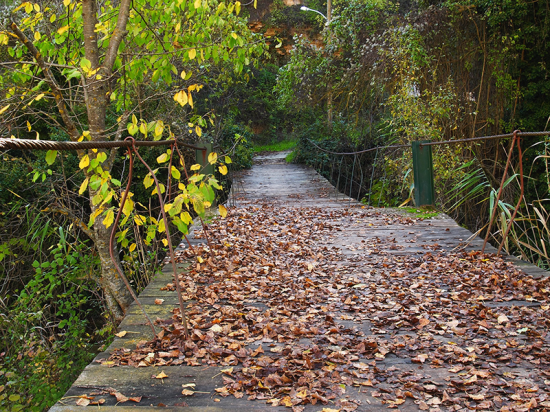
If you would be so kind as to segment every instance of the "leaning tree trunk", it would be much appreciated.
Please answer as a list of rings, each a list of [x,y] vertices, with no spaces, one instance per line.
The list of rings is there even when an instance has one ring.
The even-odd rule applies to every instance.
[[[101,267],[101,273],[99,282],[104,292],[105,303],[117,321],[121,321],[127,309],[132,302],[132,297],[118,271],[116,266],[117,264],[121,270],[122,268],[119,257],[118,249],[115,244],[113,247],[113,255],[115,262],[113,262],[109,249],[110,233],[112,227],[106,228],[103,223],[103,216],[96,217],[93,227],[95,238],[95,247],[100,259]],[[94,205],[92,212],[97,208]]]

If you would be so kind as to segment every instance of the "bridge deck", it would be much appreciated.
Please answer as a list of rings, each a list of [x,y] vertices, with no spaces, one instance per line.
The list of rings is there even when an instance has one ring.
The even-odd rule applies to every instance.
[[[443,214],[431,219],[421,219],[392,210],[366,208],[354,200],[340,194],[323,178],[310,169],[301,166],[283,163],[284,154],[259,157],[255,166],[237,178],[229,205],[240,208],[254,207],[258,210],[276,208],[287,212],[295,208],[310,208],[313,215],[324,213],[331,221],[332,233],[320,236],[316,244],[320,249],[336,247],[339,261],[331,262],[333,272],[353,280],[351,285],[331,285],[331,280],[327,278],[328,291],[327,300],[335,304],[334,320],[339,327],[352,328],[366,339],[376,340],[381,347],[403,337],[407,342],[417,341],[407,357],[395,350],[356,360],[377,379],[373,383],[360,378],[363,383],[347,385],[340,401],[333,400],[329,404],[305,405],[304,411],[341,410],[378,411],[390,406],[405,411],[452,409],[453,390],[459,389],[454,381],[474,377],[482,381],[484,374],[470,371],[475,369],[485,371],[507,388],[523,388],[524,404],[532,398],[525,391],[530,386],[536,395],[548,391],[548,363],[514,357],[500,361],[494,356],[491,363],[473,360],[463,363],[429,366],[430,359],[413,357],[423,353],[423,341],[438,339],[447,349],[455,346],[466,353],[473,347],[474,354],[481,344],[482,334],[472,338],[470,332],[441,328],[438,337],[427,336],[422,326],[402,329],[386,319],[396,314],[395,306],[402,299],[415,298],[418,305],[422,288],[422,280],[429,277],[437,262],[430,261],[425,273],[419,275],[419,282],[404,288],[405,298],[398,294],[392,285],[398,285],[403,267],[417,259],[424,259],[427,254],[450,253],[461,246],[470,251],[479,250],[481,239],[469,240],[473,235]],[[137,343],[151,339],[153,335],[134,304],[119,328],[128,334],[117,339],[85,369],[61,401],[52,408],[53,412],[80,410],[76,403],[82,395],[90,396],[92,402],[102,399],[101,411],[149,410],[224,411],[291,411],[283,406],[272,407],[263,400],[248,401],[247,397],[219,396],[215,389],[224,386],[224,365],[184,366],[114,367],[108,359],[113,350],[120,348],[134,349]],[[177,305],[176,293],[160,289],[172,282],[168,265],[141,294],[140,299],[152,319],[168,319]],[[460,300],[464,310],[497,311],[503,308],[528,308],[545,303],[525,296],[510,300],[489,299],[472,302],[456,294],[450,285],[441,284],[437,290],[444,302]],[[489,331],[491,344],[506,349],[512,336],[517,345],[533,343],[529,336],[520,334],[498,335],[506,330],[498,322]],[[360,305],[371,308],[364,313],[334,299],[340,288],[357,291],[356,295],[365,298]],[[500,410],[499,402],[489,391],[470,399],[470,406],[486,410]],[[531,276],[538,278],[548,274],[532,265],[514,259],[515,264]],[[540,344],[548,348],[547,332],[536,326],[532,326]],[[400,395],[390,385],[396,379],[409,379]],[[195,395],[182,396],[182,385],[194,383]],[[139,402],[117,402],[116,393],[129,397],[140,397]],[[247,302],[259,308],[268,308],[262,298],[250,298]],[[505,398],[516,393],[511,390],[497,392],[504,404],[514,401]],[[464,365],[461,376],[449,370],[456,365]],[[162,371],[169,377],[164,379],[152,379]],[[189,264],[179,263],[178,268],[184,273]],[[204,239],[191,237],[194,244],[203,243]],[[165,299],[162,305],[155,304],[155,299]],[[482,398],[492,401],[483,407]],[[465,398],[470,390],[462,388]],[[179,251],[186,247],[182,242]],[[334,350],[344,350],[335,345]]]

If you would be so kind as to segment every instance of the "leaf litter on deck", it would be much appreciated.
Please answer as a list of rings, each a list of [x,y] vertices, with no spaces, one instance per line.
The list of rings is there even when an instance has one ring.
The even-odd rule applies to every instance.
[[[262,400],[274,406],[285,406],[301,412],[306,404],[320,404],[342,411],[361,410],[362,400],[352,396],[357,390],[378,398],[389,408],[397,408],[406,402],[414,402],[420,410],[490,410],[513,411],[543,410],[550,407],[549,387],[550,383],[548,332],[549,279],[536,280],[517,270],[510,262],[489,254],[442,251],[438,245],[428,245],[423,255],[396,255],[387,252],[400,247],[395,239],[371,238],[348,246],[351,256],[333,244],[339,235],[354,226],[390,225],[414,225],[417,220],[364,209],[338,210],[276,208],[265,206],[230,210],[226,219],[213,221],[208,228],[212,250],[206,245],[182,252],[178,259],[192,263],[190,269],[179,277],[188,309],[191,338],[185,341],[178,308],[172,318],[156,322],[163,328],[155,340],[139,345],[136,350],[121,349],[114,351],[108,361],[117,365],[146,366],[181,365],[213,365],[223,367],[223,386],[215,390],[217,395]],[[447,376],[441,381],[433,381],[428,369],[444,370]],[[385,360],[398,358],[406,361],[398,365],[389,365]],[[510,301],[527,301],[530,305],[498,304]],[[529,375],[517,372],[518,368],[530,369]],[[175,285],[169,284],[166,288],[174,291]]]

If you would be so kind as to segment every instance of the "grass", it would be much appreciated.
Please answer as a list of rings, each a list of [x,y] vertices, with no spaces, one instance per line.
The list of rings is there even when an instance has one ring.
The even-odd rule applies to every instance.
[[[407,212],[414,215],[414,217],[420,218],[424,218],[428,219],[436,216],[439,215],[439,212],[427,207],[421,207],[417,208],[413,207],[405,207],[399,209],[403,210]]]
[[[284,142],[280,142],[267,145],[255,145],[254,144],[253,149],[255,153],[262,152],[276,152],[288,150],[293,149],[296,145],[297,141],[282,141]]]
[[[286,162],[288,163],[292,163],[296,157],[297,153],[296,151],[292,151],[292,152],[288,154],[285,158]]]

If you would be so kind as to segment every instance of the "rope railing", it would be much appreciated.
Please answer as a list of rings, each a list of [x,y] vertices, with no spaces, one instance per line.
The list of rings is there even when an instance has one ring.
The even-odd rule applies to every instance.
[[[318,146],[315,142],[310,139],[307,139],[310,143],[320,150],[327,153],[335,155],[356,155],[365,153],[377,150],[379,150],[391,148],[402,148],[411,147],[411,144],[397,145],[380,146],[372,148],[354,152],[335,152],[327,150]]]
[[[513,138],[516,133],[518,137],[533,137],[550,135],[550,131],[544,132],[524,132],[518,131],[512,133],[479,137],[460,139],[424,143],[420,143],[420,147],[429,146],[473,142],[478,141]],[[311,139],[307,139],[311,144],[323,152],[335,155],[356,155],[379,150],[397,148],[408,148],[412,146],[410,144],[380,146],[353,152],[336,152],[325,149],[319,146],[313,141]]]
[[[95,141],[79,142],[65,141],[61,142],[57,141],[50,141],[26,139],[18,139],[0,138],[0,150],[5,149],[34,150],[74,150],[97,149],[104,149],[124,147],[129,148],[133,146],[131,141]],[[178,140],[165,140],[161,141],[135,141],[135,147],[169,146],[175,144],[192,149],[204,151],[207,150],[206,148],[184,143]]]

